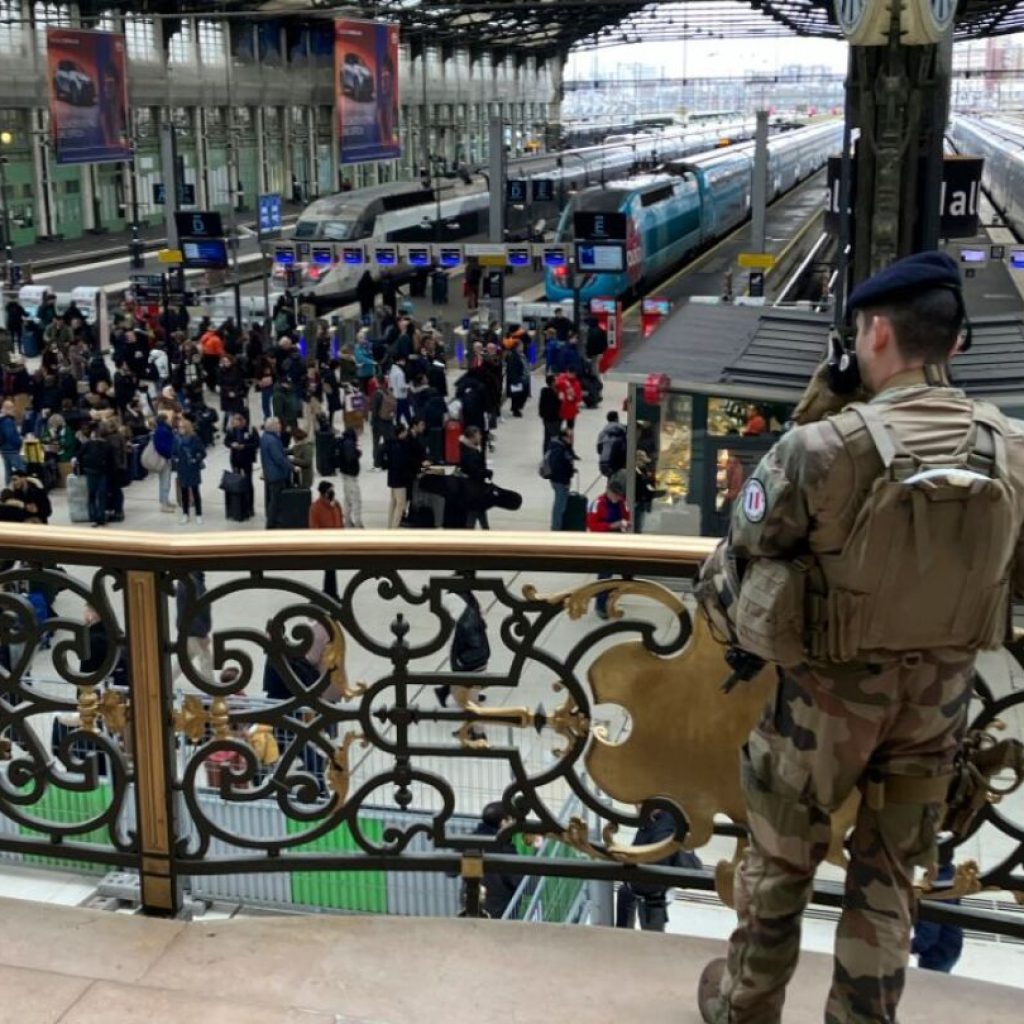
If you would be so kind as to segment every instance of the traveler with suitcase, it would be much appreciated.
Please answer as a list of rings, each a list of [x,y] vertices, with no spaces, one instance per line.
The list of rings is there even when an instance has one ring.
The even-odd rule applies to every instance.
[[[613,474],[607,481],[605,492],[592,502],[587,511],[586,526],[587,532],[610,533],[629,532],[630,511],[626,498],[626,478],[624,469]],[[600,618],[607,619],[608,592],[603,592],[595,598],[595,610]],[[598,581],[612,579],[612,573],[602,572],[597,575]]]
[[[234,502],[236,515],[232,515],[229,507],[228,518],[241,522],[254,516],[253,470],[259,446],[259,438],[257,432],[249,426],[246,416],[237,412],[232,417],[230,426],[225,436],[225,444],[230,453],[230,465],[232,473],[241,477],[243,486],[235,489],[237,496]],[[231,493],[225,488],[229,506],[231,506]]]
[[[575,463],[580,460],[573,448],[573,428],[566,427],[561,429],[544,453],[539,474],[550,481],[554,496],[551,515],[551,531],[558,531],[569,529],[565,522],[570,496],[570,486],[576,471]],[[574,509],[573,524],[580,520],[579,500],[573,502]],[[585,517],[585,499],[583,499],[583,513]],[[584,529],[581,524],[578,529]]]
[[[5,400],[0,408],[0,453],[6,470],[6,479],[9,485],[13,471],[18,470],[24,470],[25,464],[22,454],[22,440],[15,414],[15,404],[9,400]]]
[[[281,435],[281,421],[274,416],[265,422],[263,433],[260,438],[260,457],[265,485],[265,507],[266,529],[280,529],[280,505],[282,493],[291,479],[292,473],[292,466],[288,459]]]
[[[82,428],[84,442],[76,460],[79,472],[84,475],[87,490],[88,512],[84,518],[72,518],[72,522],[91,520],[94,527],[103,527],[107,525],[107,510],[108,482],[114,471],[113,451],[108,443],[99,435],[98,425],[88,422]],[[71,479],[69,476],[69,502],[73,516],[76,510],[73,503]],[[73,490],[80,490],[77,482]],[[76,511],[81,517],[81,508]]]

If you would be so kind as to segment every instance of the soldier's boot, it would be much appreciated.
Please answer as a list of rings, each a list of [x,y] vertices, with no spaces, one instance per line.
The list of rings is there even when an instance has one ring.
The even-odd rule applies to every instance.
[[[725,1019],[723,1015],[725,1007],[721,992],[722,981],[727,967],[727,960],[723,958],[718,958],[713,960],[705,967],[699,980],[697,997],[698,1007],[702,1017],[706,1024],[721,1024]]]

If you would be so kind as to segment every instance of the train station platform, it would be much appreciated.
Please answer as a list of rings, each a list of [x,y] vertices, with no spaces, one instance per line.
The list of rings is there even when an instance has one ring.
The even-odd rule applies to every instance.
[[[451,1024],[499,1020],[506,1024],[531,1024],[539,1018],[571,1020],[575,1024],[603,1024],[615,1020],[636,1020],[651,1024],[699,1024],[694,995],[703,964],[724,950],[721,943],[679,936],[504,922],[350,917],[266,917],[190,923],[1,900],[0,911],[6,927],[0,932],[0,1024],[135,1024],[194,1019],[216,1024]],[[901,1010],[902,1024],[1001,1024],[1019,1014],[1019,989],[911,970]],[[804,953],[789,992],[785,1019],[793,1024],[820,1020],[831,974],[831,957]]]

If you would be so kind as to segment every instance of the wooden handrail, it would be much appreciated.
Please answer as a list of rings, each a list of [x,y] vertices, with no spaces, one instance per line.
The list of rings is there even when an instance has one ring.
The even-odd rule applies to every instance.
[[[578,563],[581,571],[622,565],[624,572],[634,567],[694,570],[713,550],[717,542],[714,538],[644,535],[640,536],[515,531],[313,530],[230,532],[184,534],[0,524],[0,558],[151,567],[169,563],[209,563],[221,568],[253,568],[258,563],[323,563],[326,554],[337,564],[371,563],[377,560],[405,567],[480,564],[523,564],[535,569],[562,568]]]

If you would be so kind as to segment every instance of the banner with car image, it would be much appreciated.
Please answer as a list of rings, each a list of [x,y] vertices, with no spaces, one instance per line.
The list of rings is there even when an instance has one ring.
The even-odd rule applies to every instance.
[[[128,126],[128,104],[125,39],[122,34],[50,27],[47,32],[48,81],[51,135],[58,164],[79,164],[130,160],[131,148]]]
[[[399,27],[391,24],[345,19],[335,21],[335,82],[340,164],[400,158],[398,61]]]

